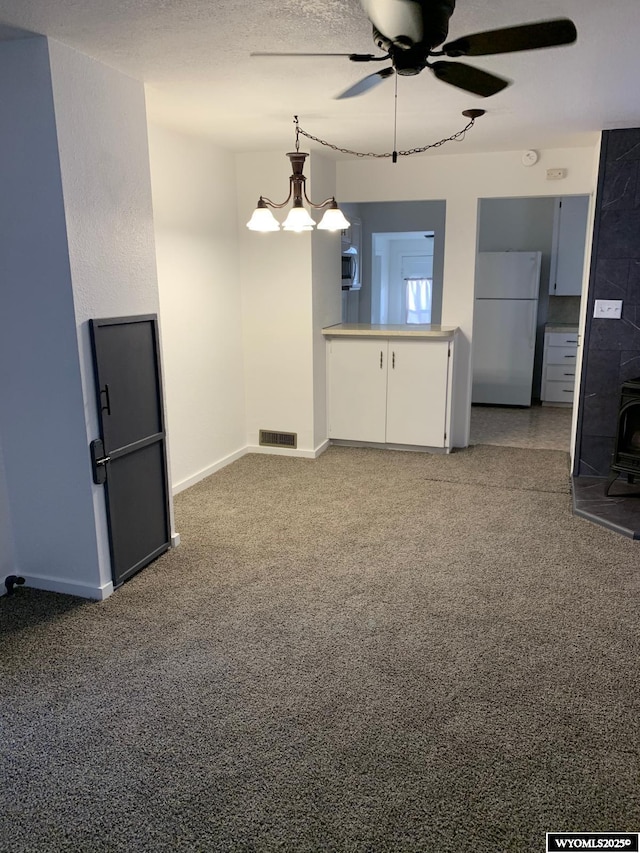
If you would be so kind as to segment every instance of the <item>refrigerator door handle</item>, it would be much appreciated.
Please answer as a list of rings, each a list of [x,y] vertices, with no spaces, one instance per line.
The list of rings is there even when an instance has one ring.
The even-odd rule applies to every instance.
[[[537,326],[537,301],[532,301],[532,320],[530,330],[529,344],[532,349],[536,348],[535,347]]]

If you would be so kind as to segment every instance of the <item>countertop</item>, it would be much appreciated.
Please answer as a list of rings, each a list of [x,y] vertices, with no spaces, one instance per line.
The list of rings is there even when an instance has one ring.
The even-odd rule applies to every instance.
[[[406,337],[445,340],[453,340],[459,328],[439,325],[415,324],[404,325],[400,324],[377,324],[355,323],[343,323],[323,328],[322,332],[326,337],[337,336],[382,337]]]

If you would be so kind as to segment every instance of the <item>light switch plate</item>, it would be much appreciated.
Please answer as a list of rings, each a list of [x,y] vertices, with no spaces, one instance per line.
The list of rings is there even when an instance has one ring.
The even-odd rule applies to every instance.
[[[594,318],[621,319],[622,304],[622,300],[610,300],[596,299],[594,309]]]

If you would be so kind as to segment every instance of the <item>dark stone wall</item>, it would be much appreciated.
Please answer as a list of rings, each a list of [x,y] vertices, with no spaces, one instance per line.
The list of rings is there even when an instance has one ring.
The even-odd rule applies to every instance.
[[[621,383],[628,379],[640,377],[640,128],[603,131],[598,183],[583,359],[578,426],[578,452],[576,456],[576,474],[605,477],[608,473],[616,432]],[[618,320],[593,319],[594,299],[623,299],[622,319]]]

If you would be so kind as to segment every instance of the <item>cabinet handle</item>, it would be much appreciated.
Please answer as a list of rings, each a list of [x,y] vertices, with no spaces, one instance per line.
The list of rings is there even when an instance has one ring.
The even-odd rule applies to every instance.
[[[572,344],[577,344],[577,339],[575,340],[565,340],[565,343]]]
[[[573,393],[573,389],[570,390],[566,389],[562,389],[564,393],[574,394]]]
[[[383,351],[380,351],[380,369],[382,369],[383,365]]]
[[[570,377],[574,377],[575,375],[575,373],[563,373],[564,376]]]
[[[392,369],[395,369],[395,352],[392,352]]]
[[[568,355],[563,356],[566,358],[576,358],[575,354],[572,354]]]

